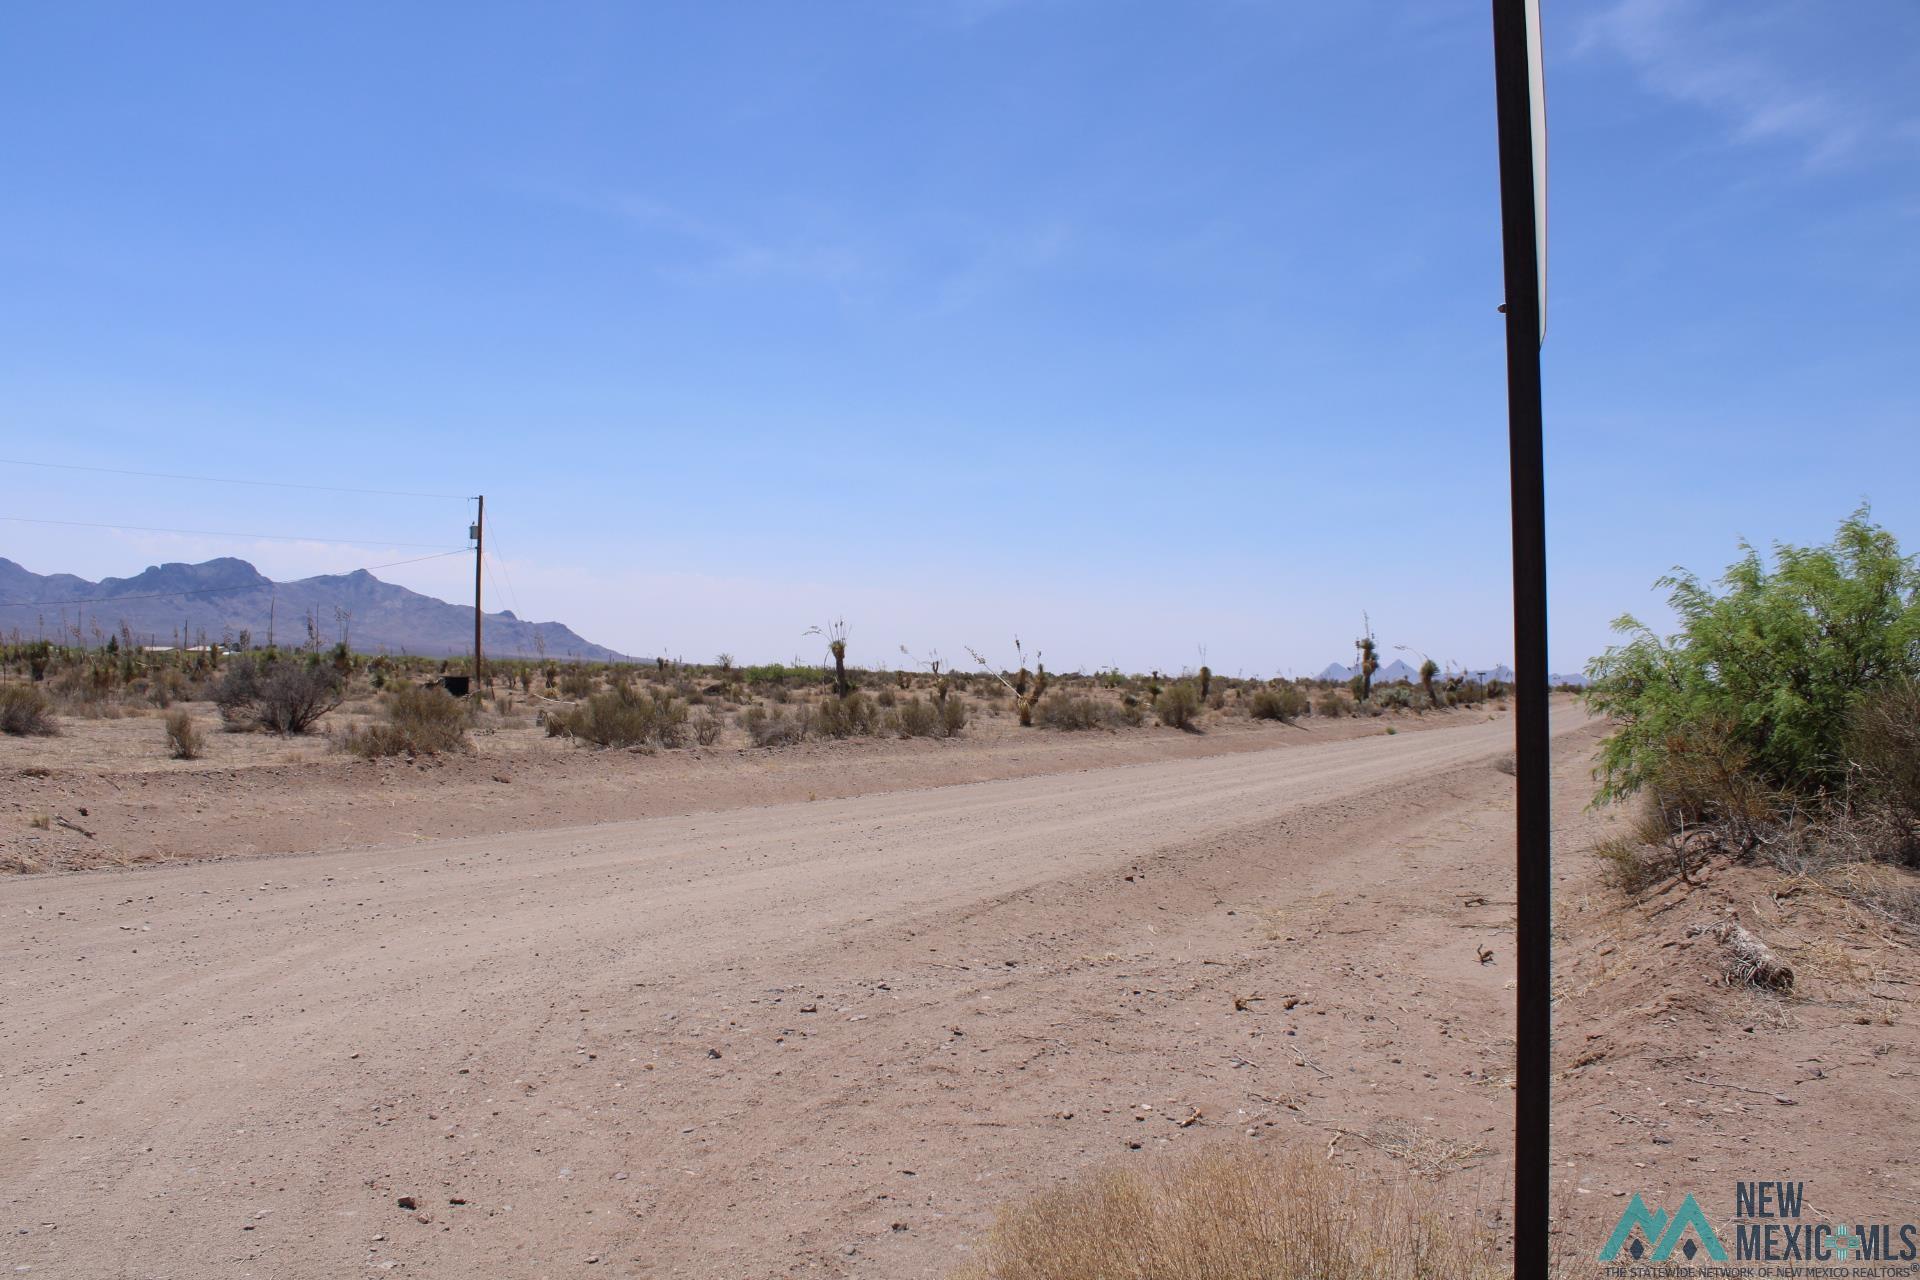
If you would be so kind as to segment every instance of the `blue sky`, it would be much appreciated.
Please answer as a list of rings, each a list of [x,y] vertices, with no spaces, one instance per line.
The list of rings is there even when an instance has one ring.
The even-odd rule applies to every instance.
[[[1485,0],[1342,4],[906,0],[868,4],[12,6],[0,20],[0,410],[5,458],[489,497],[491,600],[637,653],[811,657],[808,625],[845,615],[858,661],[972,645],[1003,656],[1016,632],[1058,667],[1211,665],[1225,672],[1309,671],[1348,655],[1364,609],[1383,641],[1474,664],[1510,659],[1503,380],[1490,49]],[[1554,667],[1576,669],[1624,609],[1660,616],[1650,583],[1675,562],[1715,570],[1749,539],[1819,540],[1860,501],[1919,550],[1920,9],[1907,2],[1546,1],[1553,290],[1546,364]],[[0,522],[0,553],[40,571],[127,575],[157,561],[241,554],[278,578],[385,563],[464,543],[464,504],[4,467],[4,515],[308,538],[292,542]],[[455,556],[381,574],[458,600],[471,568]]]

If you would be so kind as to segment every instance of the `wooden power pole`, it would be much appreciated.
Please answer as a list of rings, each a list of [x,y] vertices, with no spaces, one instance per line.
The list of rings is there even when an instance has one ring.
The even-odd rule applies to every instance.
[[[471,530],[475,553],[474,597],[475,601],[473,677],[476,695],[483,668],[483,623],[482,600],[484,518],[484,494],[476,498],[476,519]]]

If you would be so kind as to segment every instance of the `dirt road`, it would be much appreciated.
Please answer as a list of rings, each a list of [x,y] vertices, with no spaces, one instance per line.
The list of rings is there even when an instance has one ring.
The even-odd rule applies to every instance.
[[[1511,901],[1504,879],[1511,780],[1488,766],[1511,742],[1506,720],[1308,747],[392,848],[13,880],[0,885],[0,1190],[7,1266],[39,1276],[139,1277],[940,1275],[952,1267],[996,1205],[1102,1159],[1145,1159],[1187,1143],[1354,1131],[1452,1144],[1452,1159],[1504,1159]],[[1555,707],[1556,733],[1592,733],[1571,705]]]

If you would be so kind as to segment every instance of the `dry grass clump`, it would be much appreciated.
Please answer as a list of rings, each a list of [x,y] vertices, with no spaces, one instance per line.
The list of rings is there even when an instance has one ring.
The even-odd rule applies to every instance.
[[[1102,1172],[1003,1212],[975,1262],[957,1280],[1479,1280],[1510,1274],[1494,1232],[1463,1214],[1446,1210],[1424,1187],[1350,1174],[1315,1153],[1299,1150],[1275,1157],[1249,1151],[1208,1153],[1145,1173],[1130,1169]]]
[[[173,708],[165,717],[165,738],[172,758],[189,760],[199,758],[204,752],[204,736],[199,730],[190,714],[183,708]]]
[[[13,736],[55,736],[60,731],[52,716],[52,705],[45,693],[33,685],[9,684],[0,686],[0,732]]]
[[[441,687],[404,685],[396,689],[387,700],[385,722],[349,731],[342,743],[345,749],[367,759],[405,755],[412,757],[469,750],[471,745],[468,735],[468,710]]]

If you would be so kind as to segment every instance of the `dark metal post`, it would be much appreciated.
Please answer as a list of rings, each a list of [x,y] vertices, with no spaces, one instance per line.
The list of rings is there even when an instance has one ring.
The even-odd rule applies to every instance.
[[[484,494],[476,498],[477,507],[473,533],[475,545],[475,588],[474,651],[473,675],[476,691],[482,674],[483,655],[482,648],[483,634],[482,591],[484,519]]]
[[[1517,835],[1517,1024],[1514,1193],[1514,1274],[1517,1280],[1544,1280],[1548,1273],[1551,1045],[1551,858],[1544,485],[1540,361],[1541,328],[1530,36],[1526,0],[1493,0],[1493,12],[1503,246],[1509,427],[1515,656]]]

